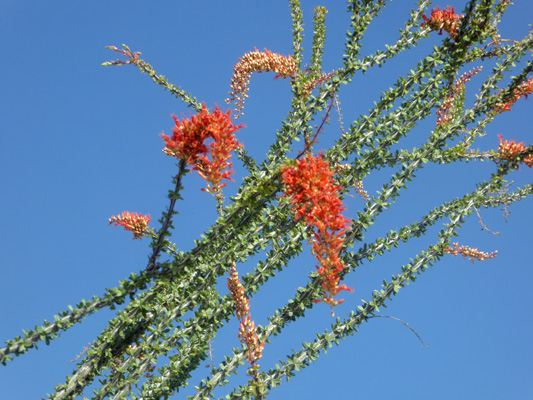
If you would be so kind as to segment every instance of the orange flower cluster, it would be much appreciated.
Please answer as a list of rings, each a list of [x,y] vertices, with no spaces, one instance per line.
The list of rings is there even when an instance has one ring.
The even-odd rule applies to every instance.
[[[234,125],[230,116],[231,109],[224,113],[217,106],[210,114],[204,105],[201,112],[188,119],[184,118],[180,121],[174,116],[175,124],[172,137],[161,134],[166,146],[163,152],[168,155],[186,160],[207,182],[207,188],[202,190],[216,193],[228,183],[221,184],[222,179],[233,180],[229,177],[234,171],[232,170],[231,153],[235,148],[242,147],[233,134],[245,125]],[[210,138],[211,142],[207,143]]]
[[[234,71],[230,86],[229,98],[225,100],[228,104],[235,101],[237,115],[241,115],[244,104],[244,100],[247,96],[249,89],[248,85],[253,72],[274,72],[277,74],[276,79],[280,77],[286,78],[295,75],[296,71],[296,64],[292,57],[288,57],[268,51],[260,52],[256,48],[254,52],[250,52],[239,58],[239,62],[234,67]]]
[[[243,287],[236,270],[235,261],[230,269],[230,276],[227,281],[227,284],[233,299],[236,305],[236,315],[240,322],[240,324],[238,336],[241,342],[247,346],[247,360],[253,367],[257,367],[257,362],[262,356],[265,340],[259,342],[256,332],[254,321],[251,321],[249,299],[245,296]]]
[[[463,74],[456,82],[450,94],[444,101],[437,113],[438,118],[437,119],[436,125],[439,126],[448,122],[453,118],[450,111],[453,107],[457,96],[461,94],[465,89],[465,85],[471,78],[479,73],[482,69],[481,65],[480,67],[475,68],[471,71]]]
[[[450,254],[454,256],[461,254],[465,259],[468,257],[470,258],[473,264],[475,259],[481,261],[493,258],[497,256],[497,251],[490,253],[485,253],[480,251],[476,248],[471,248],[467,246],[459,246],[456,241],[453,248],[451,247],[446,248],[445,251],[446,254]]]
[[[520,161],[526,164],[529,168],[533,168],[533,153],[526,156],[521,160],[517,160],[521,152],[527,150],[523,143],[524,142],[517,143],[513,140],[507,141],[509,140],[503,141],[503,135],[498,135],[500,142],[498,149],[500,160],[511,160]]]
[[[500,113],[511,110],[511,106],[523,96],[527,98],[529,94],[533,93],[533,77],[531,77],[526,81],[521,83],[514,91],[512,98],[508,102],[504,103],[496,103],[495,110],[496,113]]]
[[[346,232],[349,220],[340,214],[345,209],[339,196],[340,187],[333,182],[333,173],[327,161],[321,156],[316,157],[310,156],[301,160],[297,160],[295,166],[282,166],[282,180],[286,188],[284,195],[291,197],[291,202],[296,214],[296,219],[303,218],[309,226],[315,229],[314,241],[312,250],[320,265],[317,270],[323,281],[322,286],[325,292],[324,297],[314,302],[324,302],[332,306],[340,305],[344,300],[335,300],[333,297],[343,290],[354,291],[345,285],[339,285],[340,278],[339,274],[345,268],[339,256],[343,243],[343,236]]]
[[[141,214],[135,213],[131,213],[126,211],[121,214],[123,215],[112,216],[109,220],[109,225],[119,226],[123,226],[126,231],[131,231],[134,235],[133,239],[140,239],[143,235],[148,226],[148,224],[151,218],[150,215],[144,216]]]
[[[455,14],[455,8],[448,6],[447,9],[441,11],[438,6],[431,11],[430,18],[427,18],[424,14],[422,17],[424,21],[420,26],[427,26],[434,31],[439,30],[439,35],[442,35],[443,30],[452,38],[457,35],[456,29],[457,30],[459,26],[459,20],[464,16],[462,15]]]

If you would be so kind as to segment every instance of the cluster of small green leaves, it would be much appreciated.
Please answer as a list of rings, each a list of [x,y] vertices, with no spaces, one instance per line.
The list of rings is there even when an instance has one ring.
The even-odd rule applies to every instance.
[[[294,222],[288,199],[280,198],[279,169],[298,140],[311,137],[313,122],[321,120],[343,85],[349,83],[355,75],[382,65],[429,35],[429,28],[420,28],[421,15],[428,11],[429,0],[419,1],[394,44],[361,58],[361,41],[370,23],[386,5],[386,0],[353,0],[348,5],[351,21],[341,67],[309,96],[300,96],[307,82],[320,76],[325,39],[325,7],[315,8],[311,65],[307,71],[302,70],[303,16],[299,0],[291,0],[294,57],[300,71],[291,81],[294,96],[291,108],[261,166],[243,151],[238,154],[249,172],[236,196],[223,209],[221,215],[189,252],[178,252],[170,240],[176,201],[180,199],[182,177],[188,172],[184,161],[180,161],[169,196],[169,205],[159,222],[161,227],[153,233],[152,251],[145,271],[124,281],[101,297],[85,301],[60,313],[55,320],[10,341],[0,351],[1,362],[5,363],[43,341],[47,343],[81,319],[97,310],[129,301],[86,352],[64,384],[57,385],[50,399],[74,398],[98,378],[101,384],[92,398],[168,398],[188,384],[192,374],[209,355],[209,342],[233,315],[235,306],[229,294],[221,296],[214,288],[218,278],[225,274],[234,261],[243,262],[255,255],[263,255],[252,272],[242,277],[246,296],[250,297],[301,253],[311,233],[303,224]],[[468,147],[494,118],[493,107],[501,99],[499,83],[533,45],[533,33],[513,45],[500,47],[498,52],[485,51],[485,44],[497,31],[497,24],[506,7],[489,0],[469,1],[456,38],[447,38],[405,76],[400,76],[393,87],[384,91],[372,109],[352,122],[349,128],[325,154],[331,165],[350,163],[339,173],[338,182],[345,191],[375,171],[385,167],[397,168],[391,177],[360,211],[346,235],[342,258],[345,266],[342,277],[413,238],[427,234],[430,227],[440,222],[442,226],[433,244],[416,255],[357,308],[342,320],[338,317],[332,327],[267,371],[258,372],[259,381],[251,379],[245,386],[234,387],[227,399],[262,397],[272,388],[280,385],[347,336],[352,334],[405,286],[440,259],[466,218],[474,209],[507,206],[532,194],[532,185],[504,191],[505,176],[514,169],[510,162],[499,163],[495,172],[471,192],[435,208],[418,220],[392,231],[373,241],[365,241],[365,233],[392,204],[420,168],[429,163],[445,163],[494,158],[494,153],[465,153],[466,147],[452,147],[450,143],[464,134]],[[411,132],[416,123],[432,115],[449,94],[458,73],[467,63],[493,59],[498,61],[482,84],[474,104],[468,109],[462,102],[453,111],[453,120],[434,130],[420,147],[409,150],[393,150],[394,146]],[[323,294],[319,276],[312,271],[307,285],[297,289],[294,297],[270,316],[267,325],[258,327],[259,341],[280,335],[285,327],[305,314]],[[214,388],[227,384],[246,359],[246,348],[239,348],[211,370],[209,376],[196,385],[194,399],[211,398]],[[135,57],[131,62],[158,84],[198,111],[202,107],[194,97],[168,82],[147,63]],[[509,95],[533,70],[531,60],[502,92]],[[158,261],[163,253],[168,255],[167,261]],[[132,52],[125,46],[126,55]]]

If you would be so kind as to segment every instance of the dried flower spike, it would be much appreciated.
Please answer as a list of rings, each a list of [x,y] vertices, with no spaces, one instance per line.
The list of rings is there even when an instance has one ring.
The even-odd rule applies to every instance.
[[[366,190],[364,190],[363,183],[362,181],[357,181],[356,183],[355,181],[354,187],[356,191],[360,196],[360,197],[364,199],[362,200],[369,201],[370,199]]]
[[[123,215],[112,216],[109,220],[109,225],[119,226],[123,226],[126,231],[131,231],[134,235],[133,239],[141,239],[148,226],[148,223],[151,219],[150,215],[144,216],[141,214],[135,213],[131,213],[126,211],[121,214]]]
[[[267,50],[261,52],[255,49],[256,51],[247,53],[243,57],[239,58],[239,62],[235,65],[233,75],[230,86],[229,98],[225,100],[228,104],[234,101],[236,109],[236,116],[242,115],[242,110],[244,106],[244,100],[247,96],[249,89],[248,85],[253,72],[274,72],[277,74],[275,78],[283,77],[284,78],[295,75],[297,66],[292,57],[283,56],[279,54],[273,53]]]
[[[240,324],[238,336],[241,342],[247,346],[247,361],[251,364],[252,368],[258,367],[257,362],[262,356],[265,340],[260,343],[256,332],[257,328],[251,319],[250,311],[249,300],[245,295],[244,290],[237,273],[235,261],[230,269],[230,276],[228,279],[227,284],[236,306],[236,314],[240,322]]]
[[[490,253],[481,252],[476,248],[471,248],[467,246],[459,246],[456,241],[453,248],[451,247],[446,248],[445,251],[446,254],[450,254],[454,256],[461,255],[466,259],[468,257],[471,261],[473,264],[475,259],[481,261],[488,259],[496,257],[497,251]]]
[[[313,79],[307,83],[303,85],[302,90],[302,96],[305,97],[309,97],[311,94],[313,89],[320,85],[321,85],[331,78],[334,74],[336,72],[331,72],[329,73],[322,73],[320,76]]]
[[[452,111],[458,97],[460,98],[465,91],[465,85],[472,77],[476,75],[482,70],[482,66],[474,68],[472,71],[463,74],[458,80],[456,80],[451,92],[447,98],[445,98],[441,106],[437,112],[437,116],[438,116],[436,124],[438,126],[445,124],[453,119]]]

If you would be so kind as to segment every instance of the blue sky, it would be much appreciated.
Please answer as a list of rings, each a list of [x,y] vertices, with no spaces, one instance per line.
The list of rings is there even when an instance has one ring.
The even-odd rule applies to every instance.
[[[0,340],[8,340],[83,299],[98,295],[146,265],[149,240],[131,241],[131,234],[108,226],[106,219],[125,210],[151,214],[155,222],[166,205],[166,194],[176,167],[174,161],[162,153],[161,132],[170,133],[173,125],[171,114],[184,115],[189,110],[133,67],[101,67],[101,63],[118,57],[104,46],[127,44],[160,73],[210,106],[224,105],[236,59],[256,47],[287,55],[291,53],[291,21],[287,1],[117,2],[39,2],[4,0],[0,5],[1,56],[0,139],[1,230],[0,293]],[[527,285],[533,278],[528,247],[531,243],[532,198],[513,205],[507,223],[501,210],[482,211],[483,223],[499,236],[488,234],[473,216],[461,231],[460,242],[487,251],[499,250],[498,258],[476,264],[449,256],[400,293],[382,313],[407,321],[430,347],[425,349],[408,329],[391,319],[373,319],[347,340],[271,394],[270,399],[389,396],[401,399],[523,399],[533,397],[531,360],[533,356],[531,310],[533,304]],[[70,362],[104,327],[115,311],[104,310],[78,324],[48,346],[42,345],[0,368],[0,384],[3,399],[34,399],[51,392],[76,366]],[[465,193],[495,169],[490,162],[425,168],[369,234],[372,238],[412,222],[440,203]],[[290,84],[269,74],[254,75],[238,138],[258,161],[262,159],[290,105]],[[381,90],[387,90],[399,73],[406,73],[445,36],[434,34],[417,48],[393,61],[385,68],[360,76],[340,92],[345,125],[369,109]],[[204,184],[196,174],[188,174],[173,239],[181,250],[188,250],[216,218],[214,199],[199,190]],[[342,317],[420,251],[434,240],[434,236],[418,240],[362,268],[346,279],[356,290],[336,312]],[[304,286],[315,263],[311,256],[304,255],[252,299],[252,315],[258,324],[291,297],[297,287]],[[318,4],[328,7],[326,53],[323,67],[326,73],[341,66],[343,43],[350,19],[343,4],[333,1],[304,1],[306,61],[312,38],[312,8]],[[265,348],[262,364],[266,370],[333,323],[327,306],[313,308],[307,320],[295,323]],[[498,147],[497,134],[531,144],[532,99],[519,101],[511,112],[500,115],[477,145],[483,150]],[[390,3],[365,37],[363,55],[393,43],[413,1],[398,1]],[[533,13],[533,2],[518,0],[501,22],[502,37],[519,40],[527,34]],[[214,346],[215,363],[238,345],[236,321],[224,327]],[[420,123],[406,147],[420,143],[435,122]],[[391,173],[382,170],[364,185],[371,196]],[[511,175],[516,184],[530,183],[533,171],[525,167]],[[339,129],[333,122],[320,141],[324,148],[339,136]],[[358,198],[347,198],[347,216],[354,216],[364,203]],[[244,172],[235,158],[236,182],[227,186],[226,195],[234,194]],[[208,369],[198,371],[182,394],[191,394]],[[490,68],[471,81],[471,97]],[[464,0],[434,5],[463,7]],[[216,394],[223,397],[229,389],[222,388]]]

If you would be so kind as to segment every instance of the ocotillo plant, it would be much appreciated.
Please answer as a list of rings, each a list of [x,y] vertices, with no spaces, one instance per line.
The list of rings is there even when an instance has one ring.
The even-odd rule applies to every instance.
[[[167,80],[127,45],[107,47],[120,57],[103,65],[136,68],[192,109],[189,115],[175,116],[172,130],[160,135],[162,155],[177,160],[168,204],[157,223],[139,210],[130,210],[109,218],[109,224],[129,230],[135,239],[151,240],[151,250],[146,268],[121,282],[116,288],[58,314],[57,318],[8,341],[0,351],[1,363],[6,364],[42,342],[50,342],[85,317],[104,308],[125,304],[97,339],[81,353],[74,371],[48,398],[69,399],[86,394],[84,388],[97,386],[93,398],[139,398],[148,399],[171,398],[189,383],[196,384],[193,399],[209,398],[221,384],[229,388],[227,398],[266,398],[273,390],[319,357],[333,344],[339,345],[363,323],[372,318],[407,285],[442,258],[460,255],[465,259],[482,261],[496,256],[495,249],[479,250],[465,240],[453,241],[467,217],[489,208],[505,208],[533,193],[531,184],[518,186],[511,184],[508,174],[527,174],[533,165],[533,146],[511,140],[509,133],[502,133],[492,150],[482,151],[475,147],[491,122],[533,92],[533,30],[522,39],[501,38],[497,25],[511,2],[488,0],[470,1],[461,13],[445,5],[431,9],[427,0],[418,1],[399,35],[384,49],[362,56],[363,34],[386,5],[386,0],[360,0],[347,3],[351,20],[342,57],[333,71],[322,71],[326,32],[326,7],[314,9],[313,38],[308,65],[304,64],[303,17],[299,0],[291,0],[293,54],[283,55],[272,49],[251,49],[235,62],[233,78],[228,83],[228,97],[217,104],[207,105]],[[269,341],[314,307],[328,307],[335,316],[337,307],[357,289],[342,282],[362,266],[374,263],[384,254],[417,237],[424,236],[434,227],[441,227],[432,243],[409,261],[398,263],[398,273],[386,279],[368,298],[342,318],[333,319],[333,325],[276,365],[261,365],[262,356],[268,352]],[[486,178],[459,197],[444,200],[417,220],[370,240],[364,235],[394,204],[424,166],[485,161]],[[249,155],[238,136],[247,129],[239,120],[246,111],[246,100],[255,73],[269,73],[291,87],[293,100],[287,117],[272,136],[272,145],[261,162]],[[389,88],[385,87],[373,108],[356,114],[341,109],[342,88],[432,36],[441,35],[442,41]],[[184,176],[194,170],[205,183],[206,196],[212,194],[219,217],[191,250],[183,253],[172,240]],[[277,279],[296,257],[309,250],[316,260],[316,267],[309,269],[309,282],[295,289],[295,294],[262,325],[255,322],[250,300],[268,281]],[[211,354],[217,334],[226,323],[236,317],[240,326],[235,333],[242,345],[214,366]],[[417,122],[435,121],[421,144],[411,149],[402,148],[402,139],[414,134]],[[232,183],[233,162],[240,162],[248,171],[236,196],[225,198],[224,188]],[[365,181],[383,169],[392,171],[376,192],[365,191]],[[362,205],[352,218],[347,216],[344,200],[354,190]],[[333,119],[343,120],[333,145],[322,148],[319,138],[334,134],[329,128]],[[208,363],[210,368],[202,382],[191,382],[191,374]],[[248,380],[236,385],[232,377],[245,362]],[[239,265],[257,257],[252,272],[239,276]],[[227,292],[219,293],[215,285],[221,277],[227,278]],[[467,95],[475,94],[475,101],[467,103]]]

